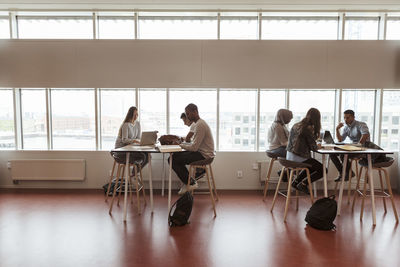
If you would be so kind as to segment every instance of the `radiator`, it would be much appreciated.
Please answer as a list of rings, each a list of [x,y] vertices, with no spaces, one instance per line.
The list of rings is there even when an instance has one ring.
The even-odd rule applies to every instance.
[[[84,180],[85,176],[85,159],[20,159],[18,160],[10,160],[11,174],[12,180],[39,180],[47,181],[51,180],[58,181],[63,181],[67,180],[72,181],[80,181]]]

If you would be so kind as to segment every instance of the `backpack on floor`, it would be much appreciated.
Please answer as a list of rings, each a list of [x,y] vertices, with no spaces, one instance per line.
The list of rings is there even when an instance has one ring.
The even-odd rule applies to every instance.
[[[191,214],[193,203],[193,197],[190,192],[187,192],[181,196],[172,206],[169,212],[168,222],[169,226],[182,226],[189,223],[189,218]]]
[[[333,230],[337,227],[333,223],[336,217],[337,211],[337,203],[333,194],[332,196],[324,198],[318,199],[311,207],[308,211],[306,215],[305,220],[311,227],[321,230]]]

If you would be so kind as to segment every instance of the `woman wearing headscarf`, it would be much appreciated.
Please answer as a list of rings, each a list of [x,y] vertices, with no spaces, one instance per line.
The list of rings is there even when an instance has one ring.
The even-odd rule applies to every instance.
[[[293,117],[293,115],[291,111],[287,109],[279,109],[275,117],[274,121],[270,127],[268,133],[268,141],[269,145],[268,152],[273,153],[281,157],[286,158],[286,147],[288,143],[289,133],[289,129],[288,131],[287,125]]]

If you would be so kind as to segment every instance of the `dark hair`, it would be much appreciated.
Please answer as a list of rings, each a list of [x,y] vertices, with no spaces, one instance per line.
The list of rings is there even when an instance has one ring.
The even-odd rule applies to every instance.
[[[134,115],[134,112],[138,110],[137,109],[135,106],[131,106],[133,107],[130,107],[123,122],[123,123],[130,122],[131,122]]]
[[[354,111],[349,109],[347,110],[346,111],[345,109],[344,114],[349,114],[353,116],[354,118],[355,114]]]
[[[321,115],[319,110],[315,108],[310,108],[307,113],[305,117],[300,123],[300,134],[302,134],[307,127],[312,126],[313,130],[313,132],[312,133],[315,139],[319,138],[321,127]]]
[[[188,118],[187,117],[185,113],[182,113],[180,117],[182,119],[186,118],[184,119]]]
[[[185,111],[187,109],[191,111],[195,111],[198,112],[198,109],[196,105],[192,103],[188,104],[185,108]]]

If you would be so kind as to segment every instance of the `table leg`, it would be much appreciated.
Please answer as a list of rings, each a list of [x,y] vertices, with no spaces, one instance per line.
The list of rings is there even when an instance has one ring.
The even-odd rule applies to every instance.
[[[164,196],[165,184],[165,153],[162,153],[163,158],[162,161],[162,187],[161,195]]]
[[[127,151],[126,159],[126,163],[125,180],[125,185],[124,202],[124,217],[123,221],[126,222],[127,214],[127,206],[128,184],[129,177],[130,173],[129,162],[130,153],[128,152]]]
[[[323,170],[323,174],[324,190],[324,197],[328,197],[327,186],[327,177],[326,162],[326,158],[325,154],[322,154]],[[328,158],[329,160],[329,157]]]
[[[373,173],[372,165],[371,154],[369,154],[367,155],[368,161],[368,175],[369,183],[371,194],[372,207],[373,223],[374,227],[376,224],[376,215],[375,204],[374,187]]]
[[[168,212],[169,212],[171,205],[171,188],[172,180],[171,182],[172,178],[172,167],[173,153],[170,153],[169,164],[169,173],[168,190]]]
[[[343,195],[344,182],[346,174],[346,170],[348,158],[348,154],[346,154],[344,155],[343,164],[342,175],[340,185],[339,196],[338,205],[338,209],[337,213],[338,217],[340,215],[342,199]]]
[[[149,161],[149,180],[150,196],[150,200],[151,212],[153,213],[154,210],[153,205],[153,193],[152,176],[152,157],[151,153],[148,153]]]

